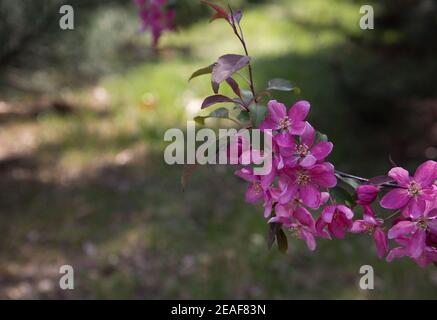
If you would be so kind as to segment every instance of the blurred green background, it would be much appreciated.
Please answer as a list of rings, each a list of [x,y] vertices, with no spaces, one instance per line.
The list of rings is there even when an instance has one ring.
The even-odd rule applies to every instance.
[[[186,82],[192,71],[209,64],[224,53],[242,53],[228,26],[221,22],[208,23],[209,10],[194,0],[175,0],[178,31],[164,34],[157,51],[150,49],[150,35],[138,32],[140,24],[135,6],[128,0],[69,1],[75,10],[75,31],[59,30],[59,8],[63,1],[42,0],[0,1],[0,249],[0,298],[135,298],[139,299],[180,298],[303,298],[318,299],[437,298],[437,268],[421,269],[409,260],[399,260],[389,264],[377,259],[371,238],[364,235],[349,235],[346,241],[319,241],[316,253],[308,252],[302,241],[290,239],[288,256],[266,248],[267,225],[262,217],[262,208],[244,204],[245,184],[232,175],[234,168],[219,166],[202,167],[193,175],[185,192],[180,187],[181,166],[167,166],[163,160],[163,132],[170,127],[183,127],[199,108],[202,98],[211,93],[206,77]],[[279,77],[290,79],[302,89],[301,97],[283,94],[275,96],[290,105],[298,98],[308,99],[313,104],[309,120],[336,144],[330,159],[338,169],[365,176],[375,176],[386,172],[389,167],[388,156],[411,170],[424,159],[437,159],[437,49],[437,2],[429,0],[369,1],[335,0],[231,1],[232,6],[244,9],[243,26],[253,60],[256,86],[261,90],[270,78]],[[367,263],[375,268],[375,290],[359,290],[359,268]],[[364,31],[359,28],[360,6],[369,3],[375,7],[375,29]],[[59,290],[59,266],[71,264],[75,271],[75,290]]]

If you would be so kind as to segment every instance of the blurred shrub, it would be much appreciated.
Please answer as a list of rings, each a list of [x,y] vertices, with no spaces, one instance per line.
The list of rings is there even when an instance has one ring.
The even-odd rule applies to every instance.
[[[370,140],[385,136],[386,140],[380,140],[381,147],[385,148],[401,161],[409,159],[419,159],[427,157],[427,148],[437,143],[436,138],[432,133],[437,107],[437,98],[434,79],[437,72],[437,62],[435,55],[437,44],[437,1],[429,0],[383,0],[374,3],[375,13],[375,29],[358,32],[350,37],[352,45],[347,48],[341,62],[341,81],[345,94],[349,97],[351,105],[354,105],[355,126],[372,128],[373,136],[367,138]]]

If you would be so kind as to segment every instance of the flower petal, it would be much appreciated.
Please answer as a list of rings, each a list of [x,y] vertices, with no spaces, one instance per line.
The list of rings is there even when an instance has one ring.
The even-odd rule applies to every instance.
[[[259,129],[261,130],[265,130],[270,129],[275,130],[279,127],[277,125],[271,118],[267,117],[266,117],[264,121],[259,125]]]
[[[272,100],[268,102],[268,108],[270,119],[277,123],[286,117],[286,109],[285,105],[275,100]]]
[[[322,164],[318,165],[316,165],[310,170],[311,178],[312,182],[313,182],[321,187],[329,188],[333,188],[337,184],[337,180],[333,171],[330,170],[329,167]]]
[[[423,187],[429,186],[432,185],[437,178],[437,162],[430,160],[422,164],[417,168],[413,179]]]
[[[303,203],[309,207],[315,209],[319,207],[320,205],[321,194],[320,192],[313,184],[309,183],[309,184],[301,186],[300,189],[300,193],[299,193]]]
[[[421,197],[412,197],[408,203],[408,205],[402,212],[405,216],[410,217],[414,219],[416,219],[424,215],[424,214],[426,210],[426,204],[425,200],[421,199]]]
[[[323,229],[327,226],[325,225],[327,225],[325,221],[320,217],[319,217],[316,222],[315,228],[318,236],[323,237],[321,238],[331,239],[331,237],[327,231]]]
[[[251,184],[248,188],[245,195],[245,201],[249,203],[255,203],[260,200],[263,196],[263,192],[259,191],[255,189],[253,184]]]
[[[323,221],[327,223],[331,223],[333,218],[334,213],[336,209],[336,206],[332,206],[326,206],[323,210],[320,217]]]
[[[397,238],[402,235],[406,235],[411,233],[412,232],[416,229],[416,226],[414,222],[404,220],[399,222],[392,227],[388,232],[388,238],[391,239]]]
[[[261,186],[264,188],[262,189],[266,189],[272,184],[276,177],[277,172],[276,171],[274,166],[273,165],[270,167],[270,171],[267,174],[260,176]]]
[[[425,240],[426,242],[426,231],[423,229],[417,229],[417,230],[413,235],[410,240],[408,247],[408,250],[411,257],[416,259],[416,258],[420,257],[423,253],[426,245]]]
[[[368,225],[366,221],[362,220],[356,220],[355,222],[354,220],[351,230],[352,233],[364,233],[368,231]]]
[[[290,217],[292,214],[292,212],[289,207],[286,206],[281,204],[278,204],[275,208],[276,215],[279,217]]]
[[[272,204],[273,206],[272,199],[270,199],[266,201],[265,202],[263,206],[264,208],[264,218],[268,218],[271,214],[272,210]]]
[[[431,231],[433,233],[437,235],[437,218],[433,218],[435,219],[428,220],[427,225]]]
[[[249,182],[254,182],[258,180],[258,177],[253,174],[253,170],[248,168],[242,168],[242,169],[235,172],[234,174],[239,177]]]
[[[388,241],[386,236],[382,229],[378,228],[377,228],[374,233],[373,236],[377,250],[377,254],[379,258],[381,258],[387,253],[388,249]]]
[[[406,187],[409,183],[411,179],[410,179],[408,171],[400,167],[394,167],[396,168],[392,168],[388,173],[388,176],[395,180],[400,186],[402,186]]]
[[[407,190],[405,189],[397,188],[389,192],[381,199],[380,204],[383,208],[390,209],[398,209],[404,207],[409,201],[411,197],[409,195]]]
[[[346,231],[346,227],[340,219],[334,219],[331,224],[328,225],[328,229],[333,236],[339,239],[343,239],[345,236]]]
[[[292,200],[296,198],[297,194],[298,188],[296,184],[290,184],[283,192],[280,196],[279,199],[279,203],[284,204],[288,203]]]
[[[316,249],[316,242],[314,237],[313,234],[301,228],[300,235],[305,242],[310,250],[313,251]]]
[[[319,204],[324,205],[329,201],[330,198],[330,196],[329,192],[321,192],[321,203]]]
[[[295,168],[298,164],[298,162],[300,158],[299,156],[294,156],[290,157],[291,158],[285,160],[285,166],[289,168]]]
[[[333,148],[333,144],[330,142],[325,141],[321,141],[311,149],[311,154],[314,155],[315,158],[320,161],[325,159],[331,152]]]
[[[344,205],[337,205],[337,210],[342,213],[346,220],[351,220],[353,218],[354,214],[352,210],[348,207]]]
[[[287,116],[293,121],[304,121],[307,116],[309,112],[310,108],[310,104],[308,101],[303,100],[296,102],[290,109]]]
[[[303,158],[300,163],[301,166],[305,168],[308,168],[314,165],[315,164],[317,160],[313,155],[309,154]]]
[[[277,144],[281,147],[290,147],[294,144],[292,136],[289,133],[285,131],[275,136]]]
[[[388,262],[392,262],[394,259],[403,257],[407,255],[408,254],[406,249],[403,247],[399,247],[392,249],[389,253],[386,259]]]
[[[306,127],[306,122],[302,121],[296,121],[292,122],[289,128],[289,130],[290,134],[299,136],[303,134]]]
[[[305,144],[306,146],[311,147],[314,143],[316,132],[314,128],[307,122],[306,121],[306,126],[304,131],[301,137],[301,143]]]
[[[294,216],[301,224],[310,228],[310,229],[315,231],[315,222],[312,215],[304,208],[300,207],[294,211]]]

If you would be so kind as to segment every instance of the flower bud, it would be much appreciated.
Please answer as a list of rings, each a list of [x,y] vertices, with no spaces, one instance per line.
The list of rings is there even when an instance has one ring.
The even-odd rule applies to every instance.
[[[361,205],[368,205],[372,203],[376,198],[378,194],[379,190],[379,187],[372,185],[362,185],[356,188],[357,198],[357,203]]]

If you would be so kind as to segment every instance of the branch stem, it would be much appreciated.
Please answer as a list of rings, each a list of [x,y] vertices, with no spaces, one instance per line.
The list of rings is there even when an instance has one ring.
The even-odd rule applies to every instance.
[[[232,28],[234,33],[237,37],[241,43],[244,51],[245,55],[250,58],[247,46],[244,37],[243,31],[240,24],[235,22],[234,15],[232,8],[229,6],[230,11],[231,15],[231,19],[230,24]],[[255,103],[257,102],[256,94],[254,84],[253,78],[253,74],[251,62],[250,61],[248,65],[249,79],[249,84]],[[236,26],[236,25],[238,25],[238,31]]]
[[[356,180],[361,182],[368,183],[369,181],[369,179],[357,176],[350,174],[337,170],[335,170],[335,173],[340,176]],[[400,187],[396,184],[390,183],[382,183],[384,184],[380,184],[380,186],[391,188],[398,188]]]

